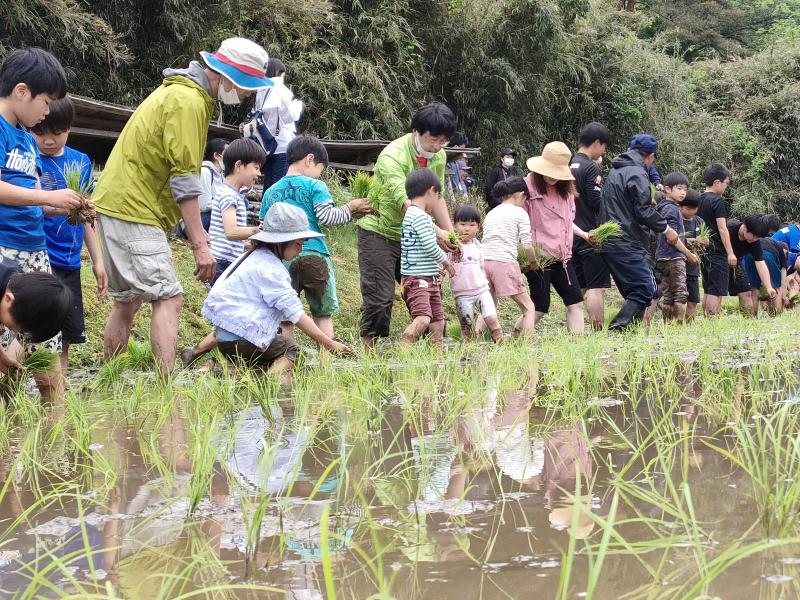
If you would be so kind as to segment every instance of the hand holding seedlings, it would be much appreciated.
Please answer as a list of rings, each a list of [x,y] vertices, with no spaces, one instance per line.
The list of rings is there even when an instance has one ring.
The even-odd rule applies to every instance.
[[[369,214],[377,214],[367,197],[357,198],[347,203],[347,205],[353,218],[357,218]]]
[[[588,237],[587,241],[594,246],[601,247],[606,241],[620,237],[622,233],[620,224],[613,221],[609,221],[600,225],[596,228],[588,232]]]

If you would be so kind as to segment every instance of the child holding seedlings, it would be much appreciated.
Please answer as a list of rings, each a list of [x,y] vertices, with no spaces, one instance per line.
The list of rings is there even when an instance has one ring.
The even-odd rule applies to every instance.
[[[430,214],[439,201],[441,189],[441,180],[431,169],[421,168],[411,173],[406,180],[405,192],[410,204],[403,218],[401,230],[401,259],[400,263],[402,294],[409,311],[412,321],[402,334],[401,344],[413,344],[427,329],[430,333],[431,340],[437,348],[442,345],[445,322],[441,291],[440,266],[453,276],[455,271],[445,252],[438,246],[433,221]]]
[[[467,340],[472,338],[474,323],[474,309],[478,310],[484,322],[491,332],[493,340],[499,343],[504,337],[497,315],[495,304],[489,289],[489,284],[484,271],[483,259],[480,242],[476,239],[481,223],[480,213],[471,205],[461,205],[454,214],[455,230],[460,239],[459,252],[449,254],[455,272],[451,278],[451,288],[455,301],[461,327],[462,339]]]
[[[365,198],[355,199],[342,206],[337,206],[327,186],[320,178],[329,161],[327,150],[319,139],[310,135],[301,135],[291,140],[286,149],[286,159],[289,165],[286,175],[264,192],[260,215],[262,219],[269,208],[276,203],[284,202],[302,209],[306,215],[312,230],[321,233],[321,227],[342,225],[372,211],[369,200]],[[321,280],[322,286],[305,287],[305,294],[313,319],[317,326],[331,338],[333,334],[333,316],[339,309],[333,265],[329,248],[321,236],[306,241],[299,256],[291,262],[290,271],[305,279],[312,278]],[[287,329],[283,334],[291,337],[291,332]]]
[[[547,143],[540,156],[528,158],[527,167],[531,172],[525,179],[529,196],[524,205],[529,217],[533,243],[541,247],[544,254],[554,258],[555,262],[548,266],[535,265],[525,272],[535,310],[535,322],[539,321],[549,311],[551,284],[562,299],[566,308],[566,320],[569,331],[576,333],[584,333],[583,296],[575,269],[571,260],[574,235],[589,243],[589,234],[573,222],[576,212],[574,193],[574,178],[570,169],[571,151],[562,141]]]
[[[234,141],[227,147],[222,157],[225,176],[223,182],[215,188],[212,199],[211,220],[209,231],[210,246],[212,255],[216,260],[216,273],[211,285],[216,282],[225,270],[244,252],[245,240],[258,232],[258,227],[247,226],[247,201],[239,191],[242,187],[252,187],[260,175],[260,168],[266,158],[266,153],[258,143],[251,139],[242,138]]]
[[[86,340],[81,282],[81,250],[85,243],[97,284],[97,295],[101,298],[106,294],[108,280],[98,242],[98,238],[94,223],[72,223],[66,212],[47,209],[43,225],[46,241],[47,252],[53,272],[72,292],[73,306],[62,328],[62,349],[60,355],[61,369],[68,369],[70,344],[84,344]],[[88,156],[66,145],[74,115],[73,105],[68,96],[50,103],[49,113],[44,120],[32,129],[37,146],[41,154],[41,186],[45,191],[69,188],[92,191],[92,164]]]
[[[311,318],[304,313],[303,306],[291,283],[284,261],[290,261],[300,253],[305,240],[324,235],[310,229],[307,217],[301,209],[280,201],[268,210],[258,232],[249,238],[254,248],[241,256],[222,276],[212,288],[203,306],[202,313],[213,325],[218,350],[226,357],[239,358],[253,365],[267,368],[269,373],[287,372],[293,368],[298,350],[296,343],[278,334],[281,322],[291,322],[323,348],[339,354],[349,354],[350,350],[342,344],[333,340],[317,327]]]
[[[44,208],[68,211],[81,208],[84,203],[79,193],[70,189],[42,190],[37,173],[41,170],[40,156],[35,140],[26,129],[34,127],[46,117],[51,102],[66,96],[66,79],[62,67],[52,54],[37,48],[27,48],[10,52],[0,68],[0,256],[17,263],[23,272],[51,272],[43,224]],[[53,372],[37,376],[37,383],[44,400],[49,400],[63,396],[63,381],[60,375],[60,369],[57,364]],[[56,353],[61,352],[61,340],[56,329],[53,339],[37,341],[43,342],[42,346]],[[36,344],[26,346],[26,354],[35,351]],[[7,348],[8,339],[2,343]]]
[[[484,220],[483,228],[482,247],[484,267],[492,297],[496,304],[498,298],[511,297],[523,312],[515,325],[514,335],[521,333],[528,338],[533,336],[535,324],[535,308],[525,284],[517,257],[520,245],[528,257],[533,257],[530,220],[523,207],[528,195],[528,187],[521,177],[512,176],[495,184],[493,194],[501,203],[488,213]]]
[[[761,297],[762,280],[756,268],[752,253],[744,256],[741,261],[750,285],[751,295],[749,306],[752,316],[757,316],[760,300],[764,299],[768,302],[767,307],[769,312],[773,315],[781,313],[784,307],[784,301],[787,277],[787,271],[788,245],[771,237],[765,237],[759,240],[764,261],[768,269],[770,285],[778,292],[771,298],[765,298]]]
[[[685,235],[684,223],[679,206],[688,193],[688,178],[681,172],[671,172],[663,179],[663,189],[664,195],[657,204],[658,211],[666,221],[668,226],[678,232],[679,239],[673,243],[668,242],[664,234],[659,234],[655,255],[656,269],[660,275],[659,289],[663,298],[663,312],[665,320],[684,321],[688,296],[687,283],[687,263],[692,266],[700,265],[698,256],[689,250],[681,240]]]
[[[705,225],[703,219],[697,215],[700,202],[700,194],[695,190],[689,189],[684,199],[679,203],[679,207],[683,221],[686,245],[698,255],[703,254],[710,241],[704,237]],[[699,265],[687,264],[686,269],[687,300],[685,316],[686,321],[694,320],[697,306],[701,301],[699,284],[700,271]]]
[[[223,165],[222,156],[230,141],[220,138],[212,138],[207,142],[202,164],[201,163],[200,177],[203,191],[198,198],[202,224],[205,230],[208,231],[210,227],[212,203],[215,188],[222,183],[223,179],[222,173],[224,169]]]
[[[740,261],[747,255],[751,255],[753,267],[765,289],[765,295],[770,299],[774,298],[778,292],[771,284],[772,280],[768,267],[764,260],[762,247],[758,240],[769,236],[769,228],[763,214],[751,214],[741,222],[728,219],[726,228],[732,251],[737,259],[737,266],[729,271],[729,276],[727,292],[732,295],[737,295],[739,299],[740,310],[746,314],[756,314],[752,302],[751,286],[746,272]]]

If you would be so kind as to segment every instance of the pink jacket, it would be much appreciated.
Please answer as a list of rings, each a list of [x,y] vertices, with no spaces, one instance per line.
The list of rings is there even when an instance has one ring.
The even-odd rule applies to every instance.
[[[565,265],[572,255],[573,229],[573,222],[575,215],[575,203],[573,194],[568,195],[566,200],[554,192],[542,195],[534,187],[531,173],[525,177],[530,197],[525,203],[524,207],[529,216],[532,230],[532,239],[534,244],[539,244],[546,253],[554,257]]]

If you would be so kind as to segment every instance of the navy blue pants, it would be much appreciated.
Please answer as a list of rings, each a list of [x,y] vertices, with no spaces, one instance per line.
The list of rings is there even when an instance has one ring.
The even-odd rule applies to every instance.
[[[653,274],[643,254],[636,252],[604,252],[602,255],[619,290],[625,300],[635,302],[643,306],[649,306],[655,295],[656,287]]]
[[[276,154],[268,156],[266,161],[263,166],[262,171],[264,182],[264,190],[266,190],[279,180],[286,175],[288,168],[286,153]]]

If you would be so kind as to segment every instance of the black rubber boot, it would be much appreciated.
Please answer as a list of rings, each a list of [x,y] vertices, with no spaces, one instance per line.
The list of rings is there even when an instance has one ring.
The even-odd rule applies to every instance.
[[[620,310],[608,326],[608,331],[624,331],[642,321],[647,306],[626,300]]]

